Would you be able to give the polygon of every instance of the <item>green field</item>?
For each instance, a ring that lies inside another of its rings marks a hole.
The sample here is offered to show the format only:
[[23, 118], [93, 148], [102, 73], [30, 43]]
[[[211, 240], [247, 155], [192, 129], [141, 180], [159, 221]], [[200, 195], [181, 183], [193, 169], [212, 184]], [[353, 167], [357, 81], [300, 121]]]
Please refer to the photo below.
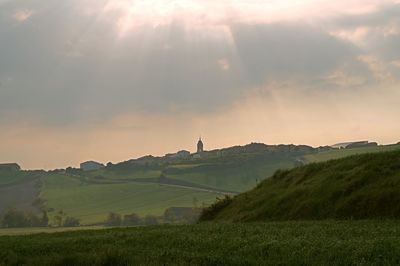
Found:
[[294, 164], [292, 159], [267, 159], [256, 162], [247, 162], [227, 164], [216, 164], [212, 165], [208, 164], [202, 165], [198, 165], [194, 167], [187, 167], [176, 170], [166, 169], [166, 176], [170, 178], [192, 182], [192, 183], [231, 191], [241, 192], [255, 187], [257, 183], [274, 173], [278, 169], [287, 169], [292, 168]]
[[69, 232], [49, 234], [38, 234], [27, 236], [0, 236], [0, 265], [398, 265], [400, 261], [400, 221], [387, 221], [330, 221], [308, 222], [280, 222], [233, 224], [208, 223], [196, 225], [166, 226], [157, 226]]
[[250, 221], [304, 219], [343, 219], [400, 218], [400, 150], [395, 151], [363, 154], [320, 163], [313, 163], [287, 171], [279, 171], [252, 190], [237, 196], [231, 200], [227, 199], [219, 202], [208, 209], [201, 219], [208, 220]]
[[338, 149], [320, 152], [303, 156], [304, 159], [306, 163], [315, 162], [319, 162], [342, 158], [353, 155], [359, 154], [370, 153], [390, 151], [399, 150], [400, 148], [400, 144], [396, 144], [392, 145], [385, 145], [373, 147], [366, 147], [347, 149]]
[[196, 191], [188, 189], [155, 184], [137, 183], [107, 184], [95, 184], [85, 183], [76, 178], [61, 174], [50, 174], [42, 177], [42, 190], [39, 197], [46, 201], [46, 209], [55, 209], [48, 214], [52, 217], [57, 211], [63, 210], [69, 215], [80, 219], [82, 224], [91, 224], [103, 222], [109, 212], [116, 212], [122, 214], [136, 213], [142, 216], [149, 214], [156, 215], [162, 215], [165, 210], [170, 207], [193, 207], [193, 199], [196, 198], [198, 204], [209, 204], [215, 201], [217, 194], [208, 192]]

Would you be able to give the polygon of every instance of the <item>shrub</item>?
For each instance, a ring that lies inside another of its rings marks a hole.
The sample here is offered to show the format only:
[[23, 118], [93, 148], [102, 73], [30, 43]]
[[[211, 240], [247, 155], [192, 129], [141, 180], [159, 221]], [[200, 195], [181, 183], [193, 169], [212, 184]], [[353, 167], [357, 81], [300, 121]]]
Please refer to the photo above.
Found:
[[122, 220], [121, 215], [116, 213], [110, 212], [105, 222], [105, 225], [108, 226], [121, 226], [122, 222]]
[[80, 222], [77, 218], [71, 217], [67, 217], [64, 222], [63, 225], [63, 227], [78, 227], [80, 226]]
[[142, 224], [142, 219], [137, 214], [133, 213], [132, 214], [126, 215], [124, 217], [123, 221], [123, 225], [128, 226], [133, 226]]
[[155, 216], [151, 215], [147, 215], [144, 219], [144, 224], [149, 225], [155, 225], [159, 224], [158, 218]]
[[210, 207], [203, 209], [201, 214], [199, 218], [199, 221], [205, 221], [213, 219], [218, 212], [228, 206], [233, 200], [231, 196], [226, 195], [223, 199], [217, 198], [217, 201], [210, 206]]

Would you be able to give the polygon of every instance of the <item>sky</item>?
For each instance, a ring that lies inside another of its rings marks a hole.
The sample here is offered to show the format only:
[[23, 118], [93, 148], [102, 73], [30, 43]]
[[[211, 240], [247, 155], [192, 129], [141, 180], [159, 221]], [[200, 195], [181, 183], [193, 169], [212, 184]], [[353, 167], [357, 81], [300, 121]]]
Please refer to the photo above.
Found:
[[17, 162], [25, 169], [49, 169], [78, 166], [81, 161], [119, 162], [149, 154], [162, 155], [184, 149], [194, 152], [197, 140], [201, 135], [207, 150], [256, 142], [271, 144], [290, 143], [317, 146], [356, 140], [372, 140], [383, 144], [400, 142], [400, 0], [339, 0], [335, 1], [313, 0], [143, 0], [0, 0], [0, 162]]

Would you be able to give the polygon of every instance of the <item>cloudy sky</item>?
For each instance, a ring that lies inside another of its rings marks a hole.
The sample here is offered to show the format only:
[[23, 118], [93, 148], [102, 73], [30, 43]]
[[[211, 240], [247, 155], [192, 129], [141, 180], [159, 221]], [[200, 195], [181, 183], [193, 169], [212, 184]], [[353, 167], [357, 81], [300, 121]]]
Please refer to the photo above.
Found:
[[400, 142], [400, 0], [339, 0], [335, 1], [313, 0], [66, 0], [0, 0], [0, 162], [18, 161], [24, 168], [52, 168], [78, 165], [81, 161], [90, 159], [117, 162], [148, 154], [161, 155], [183, 149], [194, 151], [197, 138], [202, 135], [207, 149], [217, 148], [252, 142], [309, 144], [314, 146], [332, 144], [337, 142], [366, 139], [386, 143]]

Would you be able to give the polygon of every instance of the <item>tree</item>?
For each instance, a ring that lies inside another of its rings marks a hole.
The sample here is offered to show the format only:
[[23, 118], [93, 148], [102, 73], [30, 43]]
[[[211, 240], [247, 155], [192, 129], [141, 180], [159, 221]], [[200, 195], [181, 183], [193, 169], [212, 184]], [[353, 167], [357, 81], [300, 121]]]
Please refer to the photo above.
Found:
[[144, 223], [147, 225], [155, 225], [159, 224], [159, 222], [156, 216], [150, 215], [146, 215], [144, 219]]
[[120, 226], [122, 224], [122, 220], [121, 215], [113, 212], [110, 212], [108, 215], [107, 220], [106, 218], [105, 225], [108, 226]]
[[49, 226], [48, 225], [49, 220], [48, 215], [46, 210], [45, 209], [42, 213], [41, 224], [41, 226], [45, 227]]
[[193, 205], [196, 210], [198, 207], [198, 201], [196, 196], [194, 196], [193, 199]]
[[66, 217], [66, 218], [63, 224], [63, 227], [78, 227], [80, 226], [80, 222], [77, 218], [71, 217]]
[[57, 213], [58, 214], [54, 216], [55, 224], [58, 228], [59, 227], [63, 226], [63, 223], [66, 216], [66, 213], [63, 212], [63, 210], [61, 210]]
[[142, 224], [142, 220], [137, 214], [133, 213], [132, 214], [126, 215], [125, 214], [123, 224], [126, 226], [133, 226]]
[[41, 225], [41, 219], [37, 216], [31, 213], [29, 213], [25, 215], [27, 223], [25, 226], [32, 227], [40, 227]]
[[24, 213], [13, 208], [11, 208], [6, 211], [1, 222], [2, 226], [7, 228], [24, 227], [30, 226], [29, 223], [29, 222], [25, 214]]

